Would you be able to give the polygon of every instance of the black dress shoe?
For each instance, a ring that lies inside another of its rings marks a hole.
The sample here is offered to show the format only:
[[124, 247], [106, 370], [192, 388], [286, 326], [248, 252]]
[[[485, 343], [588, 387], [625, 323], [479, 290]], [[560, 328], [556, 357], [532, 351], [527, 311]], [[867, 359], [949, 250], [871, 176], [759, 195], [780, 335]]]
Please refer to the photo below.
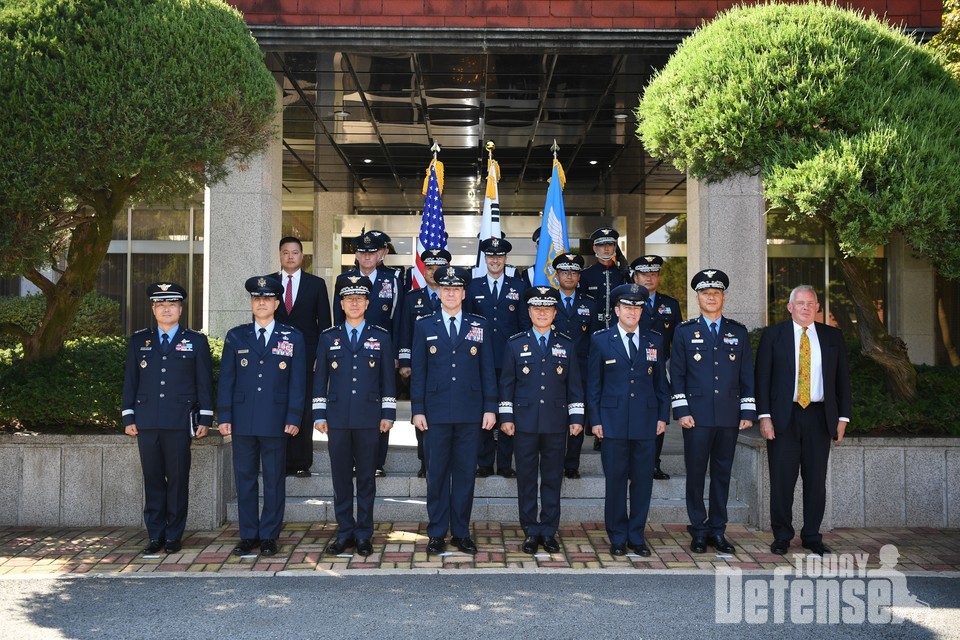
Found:
[[427, 549], [427, 553], [438, 554], [444, 552], [446, 548], [446, 545], [444, 537], [431, 537], [428, 541]]
[[456, 547], [460, 551], [472, 555], [477, 553], [478, 549], [474, 541], [469, 536], [460, 538], [458, 537], [451, 537], [451, 544]]
[[234, 548], [232, 552], [235, 555], [247, 555], [261, 544], [259, 539], [241, 539], [239, 543]]
[[662, 471], [658, 465], [654, 470], [653, 474], [653, 478], [657, 480], [665, 480], [670, 479], [670, 475]]
[[300, 478], [309, 478], [313, 475], [309, 470], [305, 469], [300, 469], [295, 472], [295, 477]]
[[560, 550], [560, 545], [555, 536], [547, 536], [542, 538], [542, 545], [545, 551], [549, 553], [558, 553]]
[[616, 543], [610, 545], [610, 554], [614, 556], [626, 556], [626, 545], [622, 543]]
[[179, 552], [182, 548], [182, 544], [181, 540], [177, 539], [178, 540], [171, 540], [166, 542], [164, 549], [167, 554], [171, 554]]
[[342, 540], [339, 539], [333, 542], [329, 543], [326, 549], [326, 553], [332, 555], [338, 555], [343, 553], [348, 548], [354, 547], [356, 544], [355, 538], [347, 538]]
[[694, 537], [691, 542], [690, 546], [691, 552], [699, 554], [706, 553], [707, 544], [706, 543], [706, 539], [702, 537]]
[[384, 467], [380, 466], [381, 467], [377, 467], [375, 473], [375, 477], [385, 477], [386, 473]]
[[809, 542], [807, 543], [802, 543], [802, 547], [808, 550], [814, 554], [822, 556], [826, 554], [834, 553], [830, 549], [825, 546], [822, 542]]
[[152, 555], [158, 553], [164, 546], [166, 542], [165, 538], [162, 537], [158, 539], [150, 539], [148, 545], [141, 551], [145, 555]]
[[272, 556], [278, 554], [278, 546], [276, 540], [272, 539], [264, 539], [261, 544], [260, 548], [262, 556]]
[[642, 557], [651, 557], [651, 552], [645, 543], [641, 543], [635, 544], [631, 543], [627, 545], [634, 553]]
[[787, 540], [777, 539], [771, 543], [770, 548], [771, 553], [781, 555], [785, 555], [789, 548], [791, 542]]
[[511, 467], [507, 467], [502, 469], [498, 470], [498, 475], [499, 475], [505, 478], [516, 478], [516, 473]]
[[476, 473], [476, 477], [482, 478], [486, 478], [493, 474], [493, 467], [478, 467]]
[[425, 478], [426, 472], [425, 465], [423, 464], [422, 463], [417, 473], [417, 477], [420, 478]]
[[708, 538], [707, 541], [708, 545], [712, 547], [721, 553], [728, 554], [733, 554], [737, 551], [734, 545], [727, 541], [723, 535], [716, 535]]
[[564, 474], [566, 478], [571, 479], [580, 479], [581, 475], [577, 469], [565, 469]]
[[372, 554], [373, 550], [372, 544], [370, 539], [362, 539], [357, 542], [356, 549], [357, 554], [363, 557], [367, 557]]
[[521, 551], [524, 553], [530, 554], [532, 555], [536, 553], [540, 542], [540, 540], [538, 536], [527, 535], [521, 545]]

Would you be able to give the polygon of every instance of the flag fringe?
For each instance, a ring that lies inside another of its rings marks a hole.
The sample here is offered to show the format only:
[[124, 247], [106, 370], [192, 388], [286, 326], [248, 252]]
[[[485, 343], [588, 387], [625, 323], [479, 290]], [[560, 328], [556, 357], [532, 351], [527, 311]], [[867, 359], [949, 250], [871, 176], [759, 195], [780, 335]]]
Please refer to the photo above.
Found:
[[[565, 187], [566, 178], [564, 170], [559, 160], [555, 158], [552, 165], [558, 169], [558, 175], [560, 182], [560, 187], [562, 191]], [[548, 184], [552, 179], [552, 178], [548, 179]]]
[[[497, 161], [490, 159], [488, 162], [488, 176], [485, 194], [486, 197], [492, 199], [497, 199], [498, 196], [496, 186], [500, 179], [500, 171]], [[493, 180], [489, 179], [492, 175]]]
[[431, 167], [436, 167], [439, 193], [442, 195], [444, 186], [444, 168], [443, 163], [434, 158], [425, 170], [425, 176], [422, 189], [422, 195], [426, 195], [427, 193]]

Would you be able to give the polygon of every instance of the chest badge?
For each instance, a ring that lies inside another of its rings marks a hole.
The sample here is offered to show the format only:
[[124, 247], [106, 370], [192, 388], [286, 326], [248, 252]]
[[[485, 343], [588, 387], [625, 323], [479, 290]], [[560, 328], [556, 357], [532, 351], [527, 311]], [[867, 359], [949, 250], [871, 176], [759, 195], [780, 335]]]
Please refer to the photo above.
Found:
[[698, 362], [703, 358], [699, 352], [693, 355], [693, 359]]
[[244, 367], [248, 366], [248, 360], [245, 358], [244, 358], [240, 360], [240, 364], [243, 368]]
[[430, 353], [432, 354], [436, 354], [437, 350], [436, 346], [431, 346], [429, 350]]
[[147, 361], [145, 360], [141, 360], [140, 365], [141, 368], [145, 369], [148, 365]]
[[563, 373], [563, 368], [561, 364], [560, 366], [558, 366], [556, 370], [558, 375], [562, 375]]
[[287, 364], [285, 361], [281, 361], [278, 365], [280, 370], [285, 370], [287, 366]]
[[509, 309], [510, 313], [511, 312], [515, 311], [516, 309], [515, 305], [509, 305], [508, 309]]
[[653, 368], [652, 366], [648, 368], [648, 373], [647, 371], [648, 376], [653, 374]]
[[385, 304], [382, 306], [382, 310], [385, 312], [389, 311], [389, 305]]
[[333, 361], [330, 365], [331, 369], [337, 369], [338, 367], [338, 363], [337, 361]]
[[477, 347], [475, 346], [471, 346], [470, 350], [470, 354], [473, 356], [477, 355], [478, 351]]
[[369, 362], [369, 366], [370, 368], [374, 368], [376, 364], [376, 361], [374, 360], [370, 360]]
[[524, 366], [522, 370], [522, 372], [526, 375], [527, 373], [528, 375], [530, 371], [529, 367], [525, 366]]
[[736, 354], [732, 353], [729, 354], [729, 358], [731, 361], [735, 361], [736, 359]]

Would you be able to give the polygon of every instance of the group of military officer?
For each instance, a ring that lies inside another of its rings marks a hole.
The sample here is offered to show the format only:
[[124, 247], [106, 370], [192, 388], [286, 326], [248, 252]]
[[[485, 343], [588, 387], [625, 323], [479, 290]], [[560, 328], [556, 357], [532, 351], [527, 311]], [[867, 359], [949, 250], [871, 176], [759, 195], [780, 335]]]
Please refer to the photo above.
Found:
[[[410, 382], [411, 406], [422, 463], [418, 475], [427, 477], [428, 553], [444, 552], [448, 532], [454, 547], [469, 554], [478, 550], [469, 533], [475, 477], [516, 477], [523, 552], [556, 552], [562, 478], [576, 479], [585, 426], [597, 439], [606, 480], [605, 519], [612, 555], [651, 555], [643, 537], [654, 480], [670, 477], [660, 469], [660, 451], [670, 409], [683, 428], [691, 550], [735, 551], [725, 536], [727, 493], [738, 431], [756, 420], [753, 361], [745, 326], [721, 315], [729, 278], [720, 270], [702, 270], [691, 281], [702, 315], [683, 323], [678, 301], [658, 291], [662, 257], [649, 255], [636, 259], [624, 274], [615, 229], [599, 228], [592, 236], [597, 263], [585, 270], [582, 255], [560, 254], [553, 262], [560, 287], [534, 286], [507, 272], [506, 257], [512, 246], [502, 237], [482, 241], [486, 272], [480, 278], [450, 264], [450, 253], [436, 248], [421, 253], [426, 287], [403, 293], [403, 277], [381, 263], [389, 237], [375, 230], [354, 239], [358, 267], [336, 278], [333, 326], [323, 326], [326, 288], [313, 286], [304, 330], [294, 324], [297, 308], [307, 306], [311, 275], [301, 272], [302, 246], [294, 237], [280, 241], [282, 272], [248, 279], [253, 321], [231, 329], [225, 340], [218, 391], [220, 433], [231, 436], [241, 538], [233, 552], [275, 554], [283, 518], [285, 475], [310, 476], [312, 447], [305, 421], [328, 436], [338, 534], [326, 551], [337, 555], [352, 547], [363, 557], [372, 553], [375, 477], [384, 474], [388, 435], [396, 416], [396, 371]], [[174, 283], [157, 283], [148, 289], [158, 327], [136, 333], [130, 341], [123, 410], [127, 434], [138, 437], [146, 489], [145, 519], [150, 539], [144, 553], [179, 551], [186, 514], [190, 433], [202, 438], [213, 421], [210, 351], [203, 335], [178, 325], [184, 290]], [[704, 485], [710, 467], [710, 513], [704, 507]], [[262, 468], [263, 508], [259, 508], [258, 481]]]

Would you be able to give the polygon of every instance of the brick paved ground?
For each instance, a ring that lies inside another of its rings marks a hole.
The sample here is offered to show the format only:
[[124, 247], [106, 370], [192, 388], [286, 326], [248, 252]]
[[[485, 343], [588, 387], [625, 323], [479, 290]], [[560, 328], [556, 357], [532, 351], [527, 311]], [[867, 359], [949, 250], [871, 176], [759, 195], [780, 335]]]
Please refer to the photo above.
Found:
[[[152, 559], [142, 557], [139, 552], [147, 542], [142, 528], [47, 529], [0, 527], [0, 575], [32, 575], [104, 573], [115, 574], [162, 572], [251, 572], [267, 574], [283, 571], [321, 571], [348, 572], [352, 570], [567, 569], [706, 570], [722, 567], [738, 567], [744, 570], [767, 570], [794, 562], [792, 554], [804, 551], [794, 546], [786, 558], [768, 553], [772, 535], [742, 526], [729, 526], [727, 534], [737, 547], [736, 555], [725, 559], [712, 554], [690, 554], [685, 524], [648, 526], [647, 541], [654, 553], [651, 558], [610, 556], [603, 523], [564, 524], [559, 532], [562, 553], [531, 556], [519, 551], [523, 536], [517, 523], [475, 522], [472, 531], [480, 551], [475, 557], [457, 552], [438, 557], [426, 555], [425, 523], [378, 523], [371, 557], [332, 557], [322, 552], [336, 530], [335, 523], [291, 523], [283, 529], [280, 553], [272, 558], [241, 559], [229, 553], [238, 540], [236, 525], [189, 533], [181, 552]], [[960, 530], [925, 528], [839, 529], [824, 534], [824, 542], [837, 553], [869, 553], [870, 566], [878, 566], [877, 552], [883, 544], [894, 543], [901, 554], [898, 570], [915, 574], [960, 571]]]

